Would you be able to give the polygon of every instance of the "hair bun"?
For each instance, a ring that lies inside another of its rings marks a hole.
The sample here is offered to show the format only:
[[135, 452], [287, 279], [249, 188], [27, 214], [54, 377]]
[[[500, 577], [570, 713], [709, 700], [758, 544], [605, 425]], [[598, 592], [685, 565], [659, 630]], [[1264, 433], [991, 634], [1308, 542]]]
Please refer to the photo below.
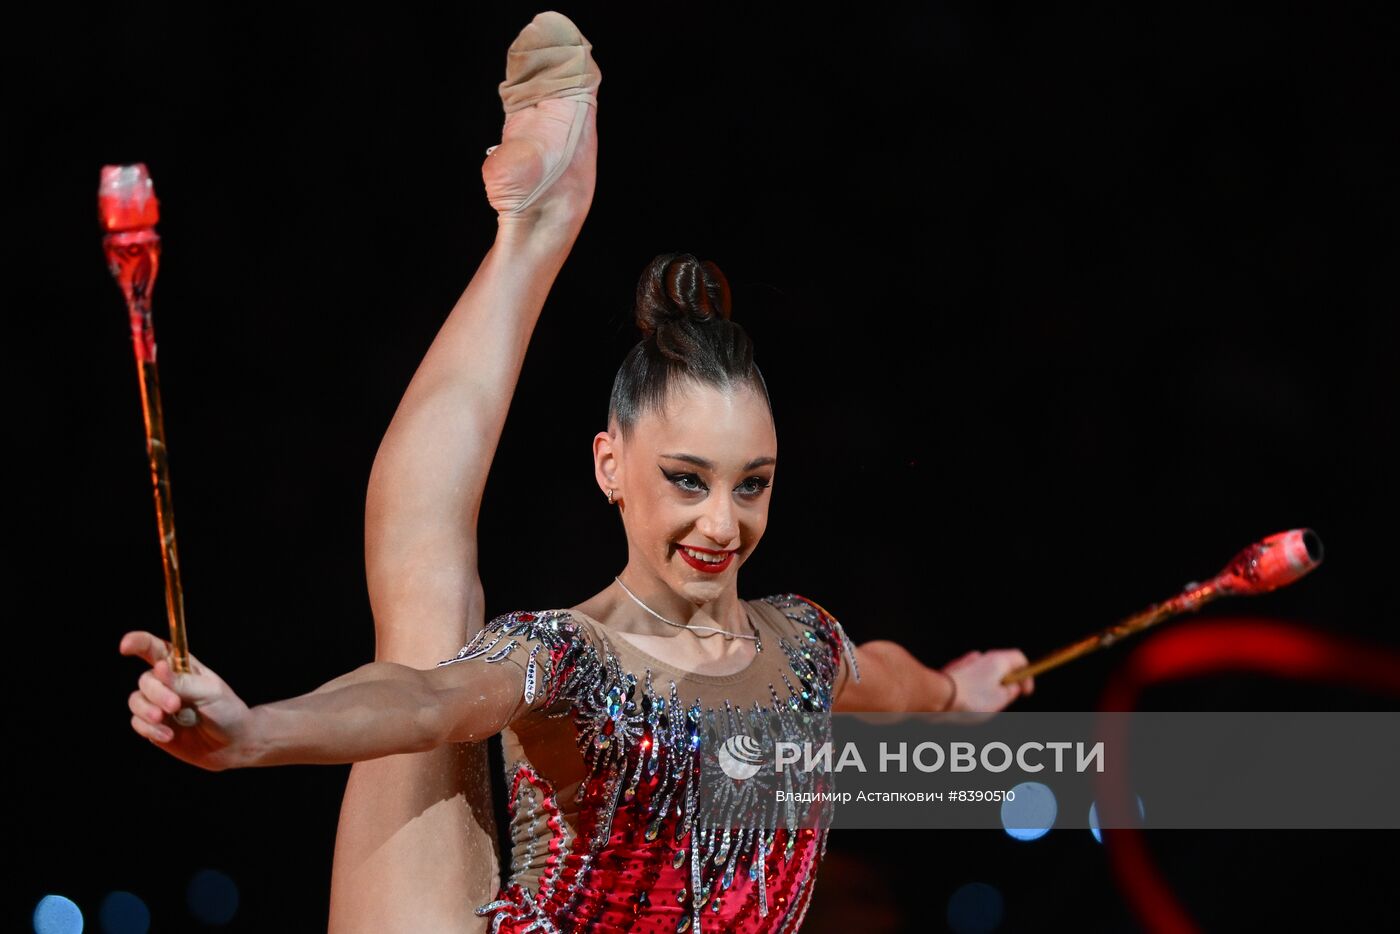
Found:
[[701, 326], [716, 319], [729, 320], [731, 316], [731, 295], [728, 281], [717, 265], [710, 261], [701, 261], [691, 253], [663, 253], [651, 261], [638, 283], [635, 311], [637, 327], [647, 336], [690, 323]]
[[671, 388], [681, 381], [711, 386], [727, 392], [746, 385], [761, 395], [771, 415], [772, 407], [766, 386], [754, 360], [754, 345], [742, 326], [731, 319], [731, 293], [727, 279], [716, 264], [687, 253], [663, 253], [648, 263], [637, 284], [635, 320], [644, 337], [629, 351], [617, 373], [609, 403], [608, 423], [628, 436], [645, 412], [664, 412]]

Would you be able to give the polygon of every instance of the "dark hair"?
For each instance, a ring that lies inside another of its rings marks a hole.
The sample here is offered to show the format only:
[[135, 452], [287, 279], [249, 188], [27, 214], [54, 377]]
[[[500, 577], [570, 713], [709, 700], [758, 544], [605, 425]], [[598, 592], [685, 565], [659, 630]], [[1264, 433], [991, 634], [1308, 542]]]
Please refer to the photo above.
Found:
[[731, 320], [731, 293], [727, 279], [715, 263], [698, 259], [691, 253], [661, 253], [649, 263], [638, 282], [635, 307], [636, 324], [645, 337], [627, 353], [614, 380], [608, 412], [609, 423], [615, 421], [626, 438], [644, 412], [663, 408], [669, 389], [682, 378], [728, 390], [745, 384], [753, 387], [766, 402], [771, 416], [773, 408], [765, 382], [753, 358], [753, 343], [742, 327]]

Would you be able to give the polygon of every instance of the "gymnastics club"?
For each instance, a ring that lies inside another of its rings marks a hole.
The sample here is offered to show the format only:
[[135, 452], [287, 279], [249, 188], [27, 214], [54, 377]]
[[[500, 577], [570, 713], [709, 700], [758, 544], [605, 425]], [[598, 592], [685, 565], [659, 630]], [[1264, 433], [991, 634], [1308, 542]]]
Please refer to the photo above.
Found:
[[1151, 606], [1098, 633], [1066, 646], [1004, 676], [999, 683], [1006, 685], [1034, 676], [1098, 649], [1109, 646], [1120, 639], [1180, 614], [1194, 611], [1218, 597], [1262, 594], [1292, 583], [1316, 568], [1322, 562], [1323, 550], [1320, 539], [1312, 529], [1295, 529], [1272, 535], [1240, 551], [1219, 574], [1205, 583], [1190, 582], [1179, 595]]
[[[168, 466], [156, 356], [156, 347], [151, 305], [151, 295], [159, 267], [160, 239], [154, 228], [159, 219], [158, 203], [144, 162], [132, 165], [106, 165], [101, 169], [99, 188], [99, 218], [105, 232], [103, 244], [108, 266], [126, 300], [142, 398], [149, 461], [153, 482], [156, 514], [161, 537], [166, 601], [171, 635], [170, 659], [173, 672], [190, 672]], [[197, 718], [193, 708], [182, 708], [174, 718], [183, 726], [193, 725]]]

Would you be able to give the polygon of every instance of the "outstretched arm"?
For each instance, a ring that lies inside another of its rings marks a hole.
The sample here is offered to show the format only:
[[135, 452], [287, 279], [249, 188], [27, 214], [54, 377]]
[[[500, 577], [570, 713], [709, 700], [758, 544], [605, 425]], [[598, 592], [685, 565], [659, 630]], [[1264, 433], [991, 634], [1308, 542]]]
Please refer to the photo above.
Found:
[[854, 647], [861, 680], [845, 677], [832, 704], [832, 712], [933, 712], [947, 710], [951, 699], [953, 710], [991, 712], [1004, 708], [1018, 697], [1034, 692], [1033, 678], [1009, 687], [997, 683], [1005, 673], [1027, 663], [1020, 650], [996, 650], [989, 652], [970, 652], [940, 669], [928, 667], [900, 644], [889, 640], [873, 640]]
[[[450, 665], [423, 670], [391, 662], [370, 662], [309, 693], [249, 708], [215, 672], [191, 655], [189, 674], [172, 671], [168, 642], [145, 631], [126, 633], [120, 644], [121, 653], [143, 657], [150, 665], [129, 698], [133, 729], [179, 759], [209, 770], [294, 764], [344, 764], [431, 750], [445, 743], [484, 739], [502, 730], [520, 708], [520, 674], [506, 665]], [[171, 719], [182, 706], [197, 711], [196, 723], [190, 727], [172, 726]]]

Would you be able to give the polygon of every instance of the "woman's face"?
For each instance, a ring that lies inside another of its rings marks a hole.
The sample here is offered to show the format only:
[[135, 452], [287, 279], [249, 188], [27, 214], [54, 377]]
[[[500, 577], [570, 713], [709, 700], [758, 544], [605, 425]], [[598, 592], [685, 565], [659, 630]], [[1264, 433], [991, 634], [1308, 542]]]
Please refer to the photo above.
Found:
[[664, 412], [651, 411], [642, 416], [628, 441], [608, 431], [595, 436], [595, 462], [602, 489], [616, 489], [629, 546], [629, 569], [648, 572], [697, 606], [736, 591], [737, 569], [752, 552], [765, 532], [777, 451], [776, 431], [767, 405], [756, 391], [746, 386], [731, 391], [685, 381], [673, 385]]

